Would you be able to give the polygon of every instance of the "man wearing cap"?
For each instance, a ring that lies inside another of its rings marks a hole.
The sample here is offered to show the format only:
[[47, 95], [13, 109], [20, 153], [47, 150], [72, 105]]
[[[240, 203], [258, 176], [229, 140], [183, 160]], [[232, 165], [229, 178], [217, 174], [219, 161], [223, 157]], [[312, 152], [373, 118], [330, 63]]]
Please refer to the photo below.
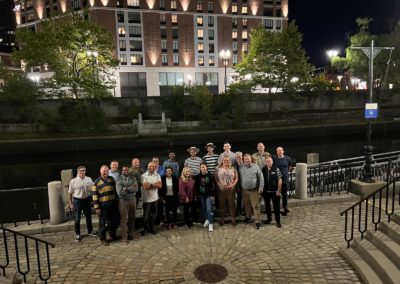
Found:
[[198, 151], [199, 153], [199, 148], [193, 146], [187, 149], [187, 151], [190, 155], [190, 157], [185, 160], [184, 165], [185, 167], [189, 167], [191, 171], [191, 174], [194, 176], [198, 175], [200, 172], [200, 165], [202, 161], [203, 160], [199, 157], [197, 157]]
[[168, 156], [168, 158], [165, 162], [164, 160], [163, 166], [165, 169], [169, 167], [172, 168], [173, 172], [173, 176], [179, 178], [180, 170], [179, 163], [176, 159], [176, 155], [174, 151], [169, 151]]
[[271, 156], [269, 152], [265, 152], [265, 147], [263, 143], [261, 142], [260, 141], [257, 145], [257, 152], [255, 153], [251, 156], [252, 160], [253, 163], [257, 164], [260, 168], [261, 170], [266, 164], [266, 159]]
[[223, 149], [225, 150], [219, 156], [218, 160], [218, 164], [221, 164], [224, 157], [226, 156], [230, 157], [229, 158], [232, 166], [233, 165], [234, 165], [236, 159], [235, 157], [235, 153], [231, 151], [231, 146], [229, 142], [224, 142]]
[[203, 160], [206, 164], [209, 172], [212, 174], [216, 173], [215, 172], [215, 169], [218, 164], [218, 161], [219, 155], [215, 154], [214, 151], [215, 147], [214, 143], [207, 143], [207, 145], [205, 147], [206, 151], [207, 149], [207, 154], [203, 156]]
[[90, 192], [90, 187], [94, 184], [91, 178], [85, 175], [87, 169], [83, 166], [79, 166], [77, 169], [77, 177], [76, 177], [70, 181], [68, 193], [69, 199], [69, 207], [74, 210], [74, 218], [75, 240], [76, 242], [80, 242], [82, 238], [80, 232], [80, 226], [81, 212], [83, 212], [86, 218], [86, 222], [88, 234], [92, 236], [98, 236], [93, 230], [91, 212], [91, 202], [92, 200]]

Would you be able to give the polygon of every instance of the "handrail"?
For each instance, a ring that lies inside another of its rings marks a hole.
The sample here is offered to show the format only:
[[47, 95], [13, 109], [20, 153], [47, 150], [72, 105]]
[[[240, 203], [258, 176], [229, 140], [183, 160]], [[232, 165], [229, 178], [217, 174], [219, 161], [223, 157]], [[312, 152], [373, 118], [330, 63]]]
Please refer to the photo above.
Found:
[[[8, 248], [8, 241], [6, 232], [12, 233], [14, 241], [17, 266], [18, 273], [22, 275], [26, 284], [26, 276], [30, 271], [30, 258], [28, 246], [28, 239], [35, 241], [36, 254], [37, 258], [37, 266], [40, 279], [46, 283], [50, 279], [51, 275], [51, 269], [49, 251], [49, 245], [54, 249], [55, 245], [51, 243], [41, 239], [31, 236], [0, 226], [0, 228], [3, 232], [3, 236], [5, 255], [5, 264], [0, 264], [0, 268], [1, 268], [3, 272], [3, 276], [6, 276], [6, 268], [10, 265], [10, 260]], [[17, 236], [22, 236], [24, 240], [25, 256], [26, 262], [25, 266], [27, 268], [23, 271], [21, 267]], [[44, 244], [46, 249], [47, 265], [47, 275], [44, 275], [41, 265], [39, 243]]]

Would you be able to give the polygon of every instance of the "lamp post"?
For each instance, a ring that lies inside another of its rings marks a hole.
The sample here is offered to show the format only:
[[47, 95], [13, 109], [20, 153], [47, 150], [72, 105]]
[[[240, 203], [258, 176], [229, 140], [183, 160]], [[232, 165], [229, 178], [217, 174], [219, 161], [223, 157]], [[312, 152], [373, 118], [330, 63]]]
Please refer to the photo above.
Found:
[[335, 49], [329, 49], [331, 50], [327, 50], [326, 53], [329, 59], [333, 59], [331, 58], [336, 57], [339, 55], [339, 51]]
[[226, 94], [227, 88], [227, 65], [229, 64], [230, 56], [231, 58], [231, 53], [229, 49], [222, 49], [219, 54], [220, 58], [221, 58], [224, 65], [224, 89]]
[[86, 55], [87, 53], [87, 55], [90, 59], [92, 63], [92, 68], [93, 84], [95, 81], [95, 66], [94, 66], [97, 61], [98, 53], [97, 51], [87, 50]]

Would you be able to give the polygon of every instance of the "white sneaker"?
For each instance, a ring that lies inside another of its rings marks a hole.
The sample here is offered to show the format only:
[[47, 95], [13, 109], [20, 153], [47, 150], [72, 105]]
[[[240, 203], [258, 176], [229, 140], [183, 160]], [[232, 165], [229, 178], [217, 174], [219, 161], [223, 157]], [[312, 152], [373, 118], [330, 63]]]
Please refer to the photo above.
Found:
[[209, 224], [208, 232], [209, 230], [209, 232], [213, 232], [213, 224]]
[[210, 223], [207, 219], [204, 223], [203, 227], [206, 227], [210, 225]]

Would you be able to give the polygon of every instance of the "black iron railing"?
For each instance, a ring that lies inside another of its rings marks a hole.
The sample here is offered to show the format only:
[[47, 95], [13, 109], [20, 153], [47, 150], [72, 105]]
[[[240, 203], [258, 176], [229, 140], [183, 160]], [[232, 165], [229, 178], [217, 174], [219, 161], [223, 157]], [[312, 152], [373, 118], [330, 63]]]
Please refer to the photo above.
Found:
[[[2, 230], [4, 255], [4, 259], [0, 258], [0, 261], [4, 260], [4, 263], [0, 263], [0, 267], [2, 270], [3, 276], [6, 276], [6, 270], [10, 265], [10, 256], [12, 253], [12, 249], [9, 245], [9, 242], [14, 242], [15, 254], [17, 268], [17, 272], [22, 275], [25, 284], [27, 280], [27, 275], [31, 270], [31, 263], [32, 255], [30, 255], [29, 245], [32, 241], [34, 243], [36, 254], [36, 259], [38, 274], [39, 278], [45, 283], [50, 279], [51, 275], [51, 268], [49, 250], [49, 246], [53, 248], [56, 246], [49, 242], [30, 236], [26, 235], [4, 227], [0, 227], [0, 230]], [[41, 261], [42, 257], [41, 253], [41, 249], [45, 250], [45, 263], [47, 267], [44, 269], [42, 268], [43, 262]], [[22, 237], [23, 246], [22, 251], [24, 251], [24, 257], [22, 257], [21, 250], [21, 245], [20, 243]], [[7, 236], [9, 233], [12, 237]]]
[[[378, 189], [347, 209], [340, 213], [340, 215], [345, 217], [345, 222], [344, 237], [347, 243], [348, 249], [354, 237], [355, 226], [357, 228], [360, 234], [362, 240], [363, 239], [368, 229], [369, 225], [373, 226], [375, 231], [378, 229], [378, 225], [382, 220], [382, 214], [385, 214], [389, 223], [395, 211], [396, 197], [396, 182], [400, 180], [399, 176], [396, 177], [391, 178], [387, 184]], [[398, 195], [398, 205], [400, 208], [400, 198]]]

